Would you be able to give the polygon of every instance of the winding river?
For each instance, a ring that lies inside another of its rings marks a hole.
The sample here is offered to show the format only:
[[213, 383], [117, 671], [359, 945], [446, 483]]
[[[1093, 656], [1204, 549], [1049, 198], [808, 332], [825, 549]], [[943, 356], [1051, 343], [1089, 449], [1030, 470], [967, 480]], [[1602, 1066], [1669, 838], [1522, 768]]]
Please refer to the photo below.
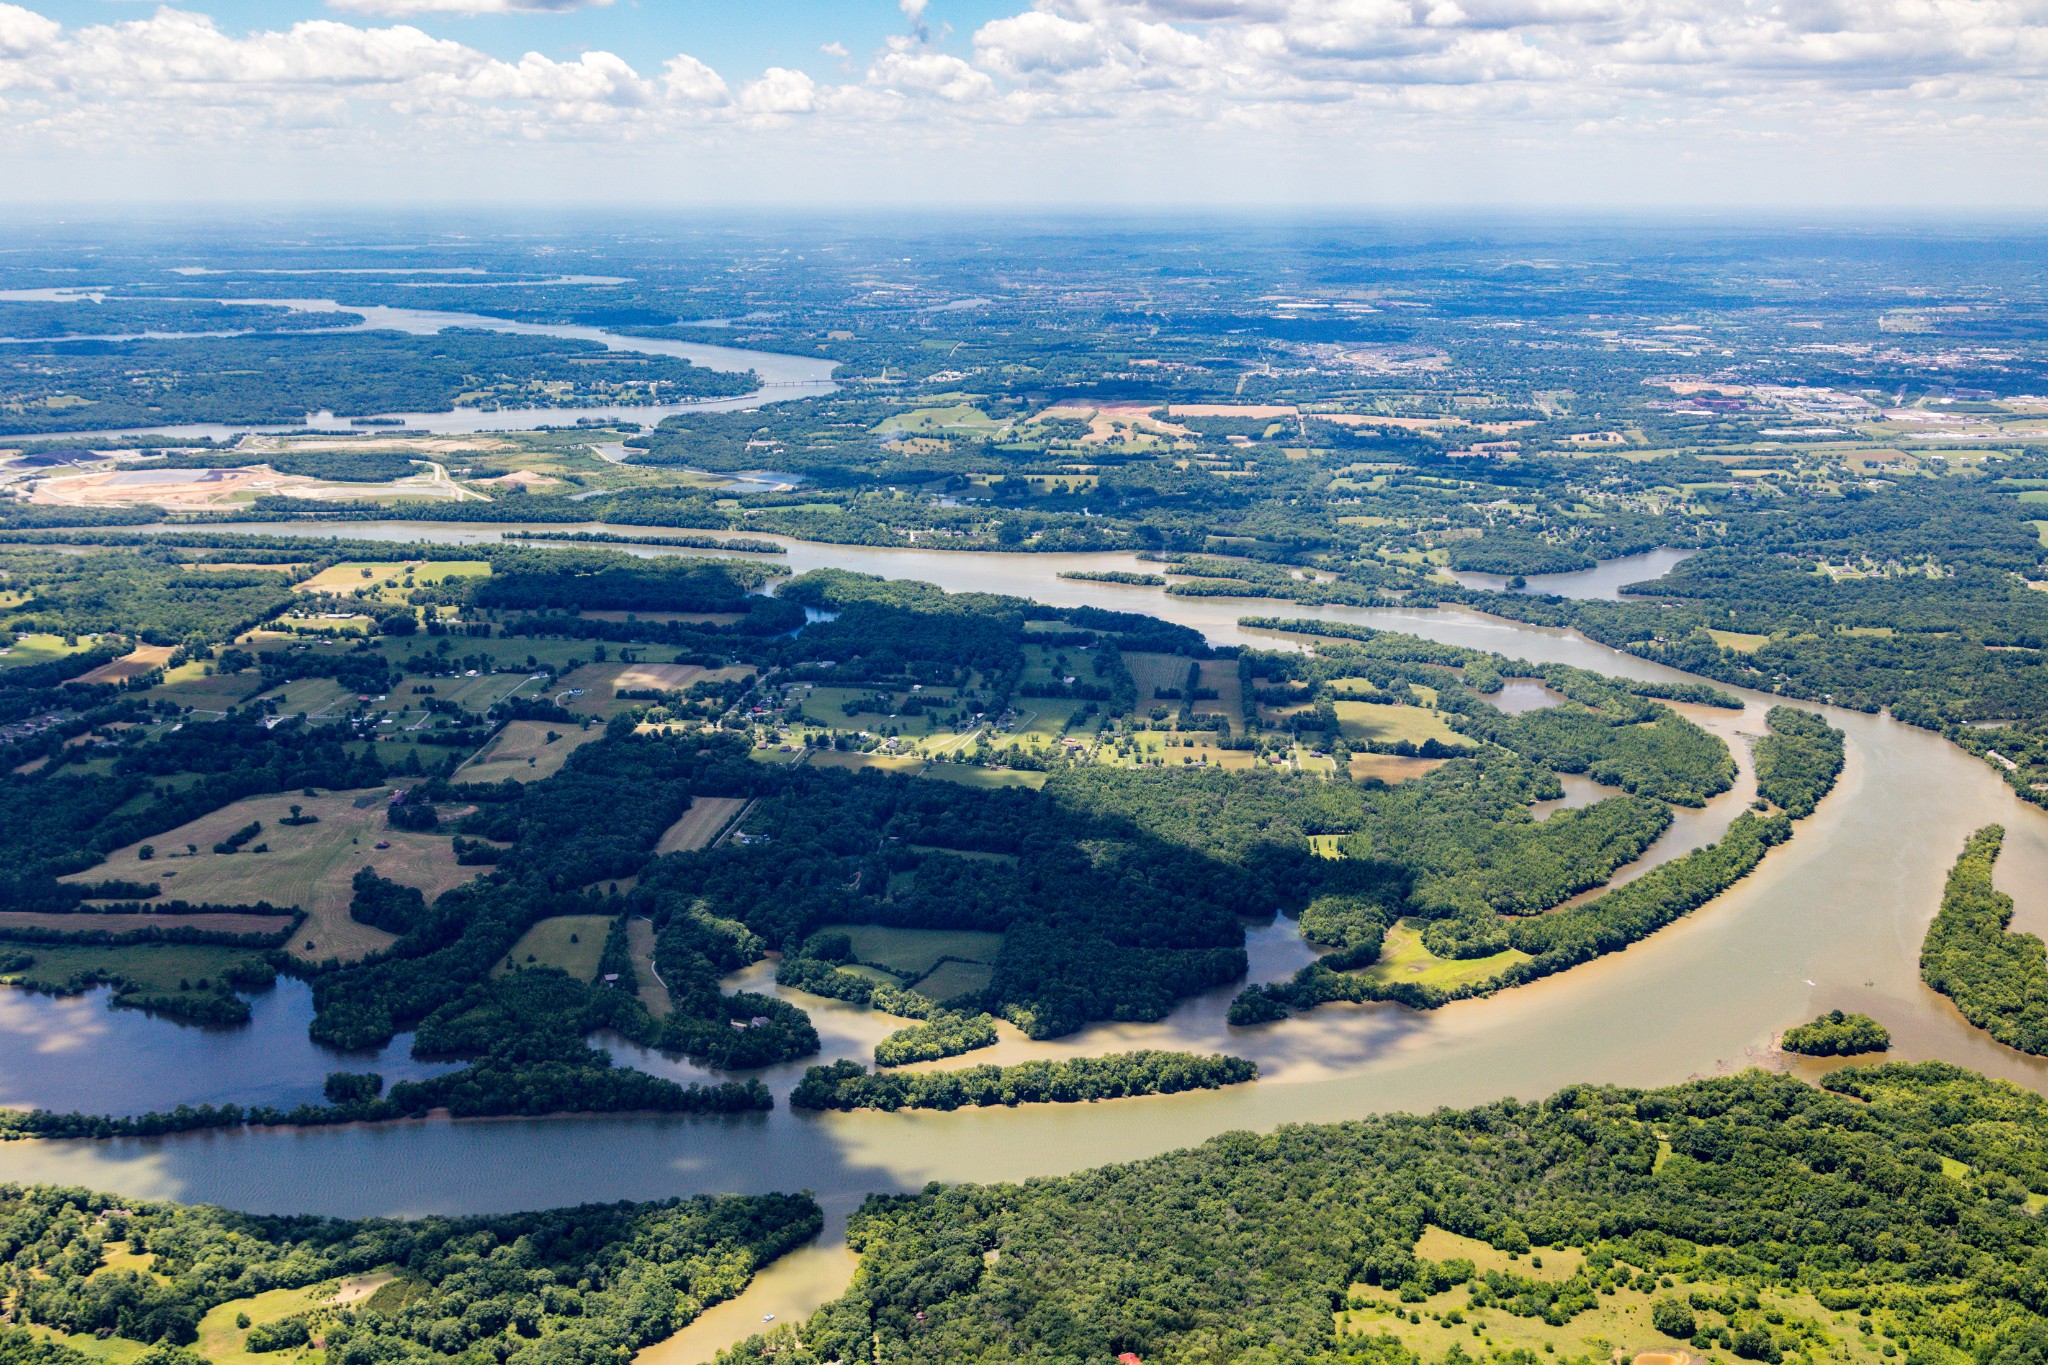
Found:
[[[280, 298], [199, 300], [232, 304], [277, 306], [310, 313], [348, 312], [364, 318], [357, 324], [289, 335], [318, 337], [368, 331], [394, 331], [425, 336], [455, 328], [596, 342], [611, 351], [678, 358], [709, 369], [734, 373], [755, 372], [762, 386], [750, 394], [675, 404], [574, 407], [481, 409], [373, 414], [370, 427], [328, 412], [309, 413], [303, 425], [198, 423], [87, 432], [48, 432], [41, 436], [96, 440], [146, 435], [224, 440], [249, 432], [353, 431], [385, 434], [393, 422], [403, 429], [440, 435], [533, 430], [545, 426], [573, 426], [581, 422], [632, 423], [648, 429], [668, 417], [687, 412], [748, 409], [767, 403], [824, 395], [837, 389], [831, 377], [838, 364], [830, 359], [623, 334], [592, 326], [524, 323], [481, 314], [376, 305], [346, 306], [330, 299]], [[155, 332], [103, 337], [0, 338], [0, 345], [32, 340], [39, 344], [82, 341], [169, 340], [250, 335], [254, 332], [221, 331], [192, 333]], [[0, 299], [31, 299], [59, 302], [93, 296], [90, 291], [21, 290], [0, 292]], [[6, 439], [40, 439], [26, 432]], [[602, 282], [605, 277], [575, 277], [580, 281]]]
[[[1827, 1064], [1785, 1058], [1770, 1048], [1775, 1033], [1832, 1007], [1868, 1011], [1892, 1030], [1898, 1059], [1945, 1059], [2048, 1093], [2048, 1064], [1993, 1044], [1917, 980], [1917, 952], [1948, 867], [1970, 830], [1997, 820], [2010, 830], [1997, 881], [2019, 899], [2018, 928], [2048, 928], [2048, 815], [2021, 802], [1990, 770], [1936, 736], [1881, 717], [1823, 708], [1848, 735], [1848, 764], [1834, 793], [1756, 873], [1708, 907], [1626, 951], [1489, 1000], [1464, 1002], [1427, 1014], [1384, 1005], [1334, 1006], [1261, 1030], [1232, 1030], [1222, 1021], [1229, 988], [1188, 1001], [1164, 1024], [1103, 1026], [1049, 1045], [1006, 1034], [999, 1059], [1151, 1046], [1227, 1050], [1258, 1059], [1264, 1078], [1233, 1090], [1111, 1103], [936, 1114], [792, 1113], [711, 1118], [612, 1116], [200, 1134], [158, 1140], [0, 1143], [0, 1179], [65, 1181], [145, 1197], [217, 1202], [249, 1210], [350, 1214], [490, 1211], [704, 1191], [813, 1190], [829, 1210], [828, 1237], [767, 1270], [745, 1294], [646, 1355], [645, 1365], [687, 1365], [760, 1326], [763, 1314], [794, 1315], [842, 1288], [853, 1264], [841, 1237], [846, 1215], [868, 1191], [913, 1189], [930, 1180], [1013, 1180], [1143, 1157], [1229, 1131], [1547, 1094], [1576, 1081], [1655, 1085], [1760, 1063], [1817, 1075]], [[1157, 588], [1061, 580], [1061, 570], [1138, 567], [1126, 554], [1012, 555], [830, 546], [791, 541], [780, 562], [797, 571], [827, 565], [1070, 604], [1143, 611], [1197, 628], [1217, 644], [1276, 642], [1236, 625], [1240, 614], [1279, 614], [1362, 624], [1640, 679], [1684, 676], [1565, 631], [1525, 626], [1463, 610], [1369, 609], [1170, 596]], [[1744, 735], [1761, 734], [1769, 696], [1747, 693], [1745, 712], [1689, 711], [1730, 739], [1745, 763], [1737, 791], [1678, 821], [1655, 856], [1714, 838], [1751, 790]], [[387, 522], [241, 526], [244, 531], [462, 543], [494, 540], [523, 526]], [[807, 996], [831, 1056], [864, 1054], [891, 1021]], [[1285, 922], [1251, 932], [1254, 978], [1277, 979], [1306, 959], [1307, 949]], [[690, 1071], [621, 1046], [619, 1060], [686, 1077]], [[0, 1101], [42, 1103], [31, 1075]], [[783, 1095], [802, 1068], [794, 1065], [765, 1077]], [[771, 978], [764, 963], [734, 982], [760, 988]], [[0, 1012], [8, 1048], [31, 1045]]]

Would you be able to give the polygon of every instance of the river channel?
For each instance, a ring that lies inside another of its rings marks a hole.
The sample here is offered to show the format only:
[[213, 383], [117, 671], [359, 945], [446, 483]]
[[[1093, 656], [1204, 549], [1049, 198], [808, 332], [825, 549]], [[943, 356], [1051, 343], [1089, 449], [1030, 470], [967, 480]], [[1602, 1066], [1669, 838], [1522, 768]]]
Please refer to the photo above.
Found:
[[[1003, 1058], [1150, 1046], [1231, 1051], [1260, 1061], [1262, 1080], [1225, 1091], [1078, 1106], [1043, 1105], [948, 1114], [794, 1113], [706, 1118], [611, 1116], [199, 1134], [156, 1140], [0, 1143], [0, 1179], [65, 1181], [145, 1197], [215, 1202], [250, 1210], [349, 1214], [491, 1211], [695, 1192], [811, 1189], [829, 1209], [828, 1238], [767, 1271], [739, 1302], [709, 1314], [658, 1356], [658, 1365], [683, 1365], [759, 1326], [764, 1311], [788, 1317], [843, 1287], [852, 1262], [835, 1236], [864, 1193], [946, 1181], [1012, 1180], [1144, 1157], [1226, 1131], [1545, 1095], [1577, 1081], [1656, 1085], [1757, 1064], [1826, 1069], [1772, 1052], [1774, 1034], [1831, 1007], [1867, 1011], [1893, 1031], [1897, 1059], [1944, 1059], [2048, 1093], [2048, 1063], [1995, 1045], [1917, 979], [1917, 953], [1948, 867], [1971, 830], [1996, 821], [2010, 830], [1997, 881], [2019, 899], [2019, 929], [2048, 923], [2048, 815], [2021, 802], [1988, 768], [1936, 736], [1879, 716], [1822, 708], [1848, 735], [1848, 764], [1833, 794], [1752, 876], [1704, 909], [1627, 950], [1495, 998], [1419, 1013], [1388, 1005], [1333, 1006], [1263, 1029], [1233, 1030], [1221, 1020], [1228, 989], [1188, 1001], [1164, 1024], [1102, 1026], [1051, 1045], [1006, 1037]], [[1278, 638], [1238, 627], [1240, 615], [1269, 614], [1351, 622], [1639, 679], [1686, 677], [1566, 631], [1526, 626], [1460, 609], [1371, 609], [1170, 596], [1155, 588], [1060, 579], [1061, 570], [1141, 567], [1127, 554], [1050, 555], [934, 552], [790, 542], [779, 562], [797, 571], [828, 565], [1052, 602], [1146, 612], [1199, 629], [1216, 644], [1276, 644]], [[206, 530], [475, 544], [535, 526], [388, 522], [209, 526]], [[1760, 734], [1771, 697], [1750, 693], [1743, 713], [1689, 709], [1743, 755], [1744, 785], [1702, 813], [1684, 812], [1672, 833], [1697, 844], [1724, 828], [1751, 781], [1742, 736]], [[859, 1055], [890, 1022], [834, 1003], [794, 996], [815, 1013], [830, 1055]], [[1307, 957], [1285, 921], [1251, 933], [1254, 978], [1277, 979]], [[620, 1061], [665, 1070], [662, 1060], [621, 1051]], [[783, 1094], [800, 1066], [768, 1079]], [[1622, 564], [1632, 582], [1655, 572]]]
[[[49, 432], [40, 435], [86, 441], [147, 435], [225, 440], [248, 432], [349, 431], [386, 434], [393, 428], [441, 435], [525, 431], [547, 426], [576, 426], [579, 422], [630, 423], [649, 429], [668, 417], [688, 412], [748, 409], [770, 402], [820, 396], [836, 389], [831, 377], [838, 364], [830, 359], [623, 334], [592, 326], [524, 323], [475, 313], [371, 305], [345, 306], [327, 298], [221, 299], [210, 302], [277, 306], [308, 313], [346, 312], [363, 317], [362, 323], [289, 335], [315, 338], [373, 330], [429, 335], [453, 328], [596, 342], [608, 350], [681, 359], [709, 369], [733, 373], [754, 372], [762, 386], [750, 394], [675, 404], [483, 409], [459, 408], [438, 412], [399, 412], [368, 415], [371, 426], [328, 412], [309, 413], [303, 424], [181, 424], [91, 432]], [[0, 338], [0, 345], [32, 341], [38, 344], [242, 336], [253, 332], [222, 331], [197, 333], [141, 333], [107, 337]], [[37, 299], [57, 302], [92, 297], [92, 291], [0, 291], [0, 299]], [[36, 433], [17, 433], [8, 440], [40, 439]]]

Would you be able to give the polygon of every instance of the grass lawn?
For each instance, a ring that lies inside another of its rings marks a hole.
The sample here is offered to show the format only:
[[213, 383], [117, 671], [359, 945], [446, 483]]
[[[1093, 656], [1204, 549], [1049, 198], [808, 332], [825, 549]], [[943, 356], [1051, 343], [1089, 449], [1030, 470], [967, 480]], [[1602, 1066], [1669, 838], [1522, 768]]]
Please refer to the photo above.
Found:
[[1486, 980], [1513, 964], [1530, 960], [1529, 955], [1513, 949], [1483, 958], [1458, 960], [1438, 958], [1423, 946], [1419, 924], [1404, 918], [1387, 930], [1380, 959], [1362, 974], [1369, 979], [1381, 982], [1410, 982], [1447, 989]]
[[[66, 879], [74, 881], [129, 880], [159, 882], [166, 898], [228, 905], [260, 902], [304, 908], [310, 917], [286, 948], [296, 955], [318, 960], [332, 956], [352, 960], [390, 944], [393, 936], [350, 919], [351, 880], [359, 868], [372, 865], [382, 875], [420, 888], [430, 899], [473, 878], [477, 870], [456, 864], [448, 834], [391, 830], [384, 819], [385, 789], [361, 792], [265, 796], [237, 802], [173, 830], [113, 852], [102, 864]], [[264, 828], [243, 852], [227, 856], [211, 852], [212, 845], [255, 820]], [[297, 827], [280, 824], [295, 803], [318, 822]], [[156, 856], [146, 863], [137, 856], [143, 842], [154, 845]], [[185, 857], [186, 845], [196, 845], [198, 853]], [[267, 854], [247, 851], [268, 843]]]
[[1419, 745], [1430, 738], [1448, 746], [1471, 747], [1471, 740], [1450, 729], [1438, 712], [1419, 707], [1378, 703], [1339, 701], [1334, 704], [1344, 735], [1348, 738], [1387, 743], [1406, 741]]
[[987, 768], [975, 765], [955, 763], [935, 763], [926, 767], [919, 776], [982, 789], [1025, 787], [1035, 790], [1042, 788], [1048, 776], [1042, 772]]
[[593, 725], [585, 729], [566, 722], [511, 721], [455, 774], [455, 781], [493, 783], [509, 778], [522, 782], [539, 781], [559, 771], [577, 748], [603, 737], [603, 728]]
[[856, 961], [914, 977], [931, 972], [945, 956], [981, 963], [991, 963], [1004, 937], [998, 933], [958, 930], [911, 929], [861, 924], [824, 925], [823, 932], [846, 933], [852, 941]]
[[602, 915], [566, 915], [541, 920], [526, 931], [509, 952], [510, 964], [501, 961], [492, 970], [493, 976], [501, 976], [512, 970], [538, 966], [558, 967], [580, 981], [594, 981], [611, 921], [610, 917]]

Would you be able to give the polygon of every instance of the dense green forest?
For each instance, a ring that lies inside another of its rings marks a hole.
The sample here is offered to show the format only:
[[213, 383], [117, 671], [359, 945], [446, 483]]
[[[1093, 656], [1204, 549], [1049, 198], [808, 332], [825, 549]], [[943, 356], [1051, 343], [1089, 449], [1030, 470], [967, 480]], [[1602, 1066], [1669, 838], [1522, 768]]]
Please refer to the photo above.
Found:
[[2048, 951], [2038, 936], [2008, 929], [2015, 908], [2011, 897], [1993, 888], [1993, 868], [2004, 841], [2004, 827], [1993, 825], [1974, 833], [1950, 872], [1939, 909], [1926, 934], [1920, 957], [1920, 973], [1929, 986], [1952, 999], [1965, 1018], [2004, 1044], [2037, 1055], [2048, 1054]]
[[1070, 1103], [1180, 1092], [1248, 1082], [1257, 1077], [1257, 1065], [1239, 1058], [1154, 1051], [914, 1073], [888, 1072], [868, 1073], [858, 1062], [844, 1061], [810, 1069], [791, 1096], [792, 1108], [827, 1110], [878, 1109], [952, 1109], [1042, 1102]]
[[320, 409], [346, 416], [401, 411], [444, 411], [454, 407], [543, 407], [600, 402], [658, 402], [750, 392], [756, 377], [696, 367], [678, 359], [611, 353], [598, 343], [452, 329], [431, 336], [377, 331], [326, 335], [311, 331], [175, 341], [32, 341], [0, 349], [0, 432], [95, 431], [155, 424], [296, 422]]
[[[675, 1332], [708, 1307], [739, 1294], [758, 1269], [819, 1232], [821, 1211], [806, 1195], [773, 1195], [609, 1204], [483, 1217], [345, 1220], [302, 1216], [263, 1217], [209, 1207], [123, 1200], [77, 1188], [0, 1186], [0, 1251], [12, 1325], [0, 1337], [0, 1358], [62, 1365], [103, 1358], [108, 1341], [190, 1347], [209, 1318], [231, 1317], [234, 1346], [256, 1354], [294, 1348], [320, 1337], [330, 1359], [360, 1362], [494, 1359], [531, 1365], [610, 1365]], [[315, 1293], [261, 1301], [256, 1296], [317, 1287], [367, 1273], [384, 1278], [374, 1294], [338, 1305]], [[30, 1345], [29, 1326], [64, 1335], [41, 1351]], [[200, 1356], [173, 1349], [165, 1365], [186, 1365]]]
[[[1553, 1324], [1564, 1362], [1684, 1345], [1760, 1360], [1837, 1358], [1845, 1348], [1940, 1362], [2028, 1359], [2048, 1342], [2048, 1312], [2037, 1292], [2045, 1236], [2029, 1195], [2048, 1187], [2047, 1114], [2039, 1097], [1950, 1067], [1929, 1064], [1836, 1071], [1821, 1089], [1756, 1071], [1654, 1091], [1578, 1086], [1537, 1104], [1506, 1100], [1472, 1110], [1225, 1135], [1189, 1151], [1023, 1185], [963, 1186], [869, 1199], [849, 1231], [863, 1261], [849, 1292], [802, 1324], [781, 1326], [732, 1353], [731, 1361], [883, 1359], [1153, 1359], [1413, 1364], [1433, 1335], [1381, 1308], [1455, 1307], [1476, 1332], [1450, 1360], [1479, 1358], [1490, 1324]], [[1674, 1302], [1687, 1314], [1659, 1313], [1660, 1329], [1588, 1349], [1582, 1325], [1622, 1302]], [[1508, 1254], [1494, 1271], [1419, 1256], [1416, 1244], [1433, 1225]]]
[[1845, 1056], [1889, 1050], [1890, 1033], [1867, 1014], [1846, 1013], [1838, 1009], [1785, 1032], [1780, 1042], [1785, 1051], [1811, 1056]]

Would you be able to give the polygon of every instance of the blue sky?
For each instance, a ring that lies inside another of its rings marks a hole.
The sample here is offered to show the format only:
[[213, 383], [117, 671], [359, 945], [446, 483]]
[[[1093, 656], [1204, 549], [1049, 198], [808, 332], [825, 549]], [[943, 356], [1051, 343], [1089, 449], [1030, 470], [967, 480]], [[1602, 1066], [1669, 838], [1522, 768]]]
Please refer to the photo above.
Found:
[[[530, 50], [565, 58], [593, 48], [615, 52], [637, 66], [656, 67], [678, 52], [689, 52], [717, 68], [755, 74], [771, 65], [800, 66], [820, 76], [837, 68], [837, 60], [820, 51], [827, 44], [838, 42], [853, 52], [866, 52], [908, 27], [896, 0], [615, 0], [611, 5], [554, 13], [455, 15], [411, 14], [398, 20], [512, 61]], [[286, 27], [296, 20], [345, 17], [361, 23], [372, 17], [344, 15], [317, 0], [220, 0], [182, 6], [208, 13], [224, 27], [244, 30]], [[964, 38], [983, 23], [1021, 8], [991, 0], [939, 0], [930, 7], [928, 24], [944, 47], [965, 47]], [[155, 8], [154, 0], [51, 0], [28, 7], [70, 26], [95, 24]], [[947, 42], [944, 30], [951, 25], [955, 41]]]
[[122, 0], [0, 0], [0, 206], [156, 199], [409, 203], [953, 205], [2041, 208], [2048, 198], [2048, 0], [1008, 0]]

